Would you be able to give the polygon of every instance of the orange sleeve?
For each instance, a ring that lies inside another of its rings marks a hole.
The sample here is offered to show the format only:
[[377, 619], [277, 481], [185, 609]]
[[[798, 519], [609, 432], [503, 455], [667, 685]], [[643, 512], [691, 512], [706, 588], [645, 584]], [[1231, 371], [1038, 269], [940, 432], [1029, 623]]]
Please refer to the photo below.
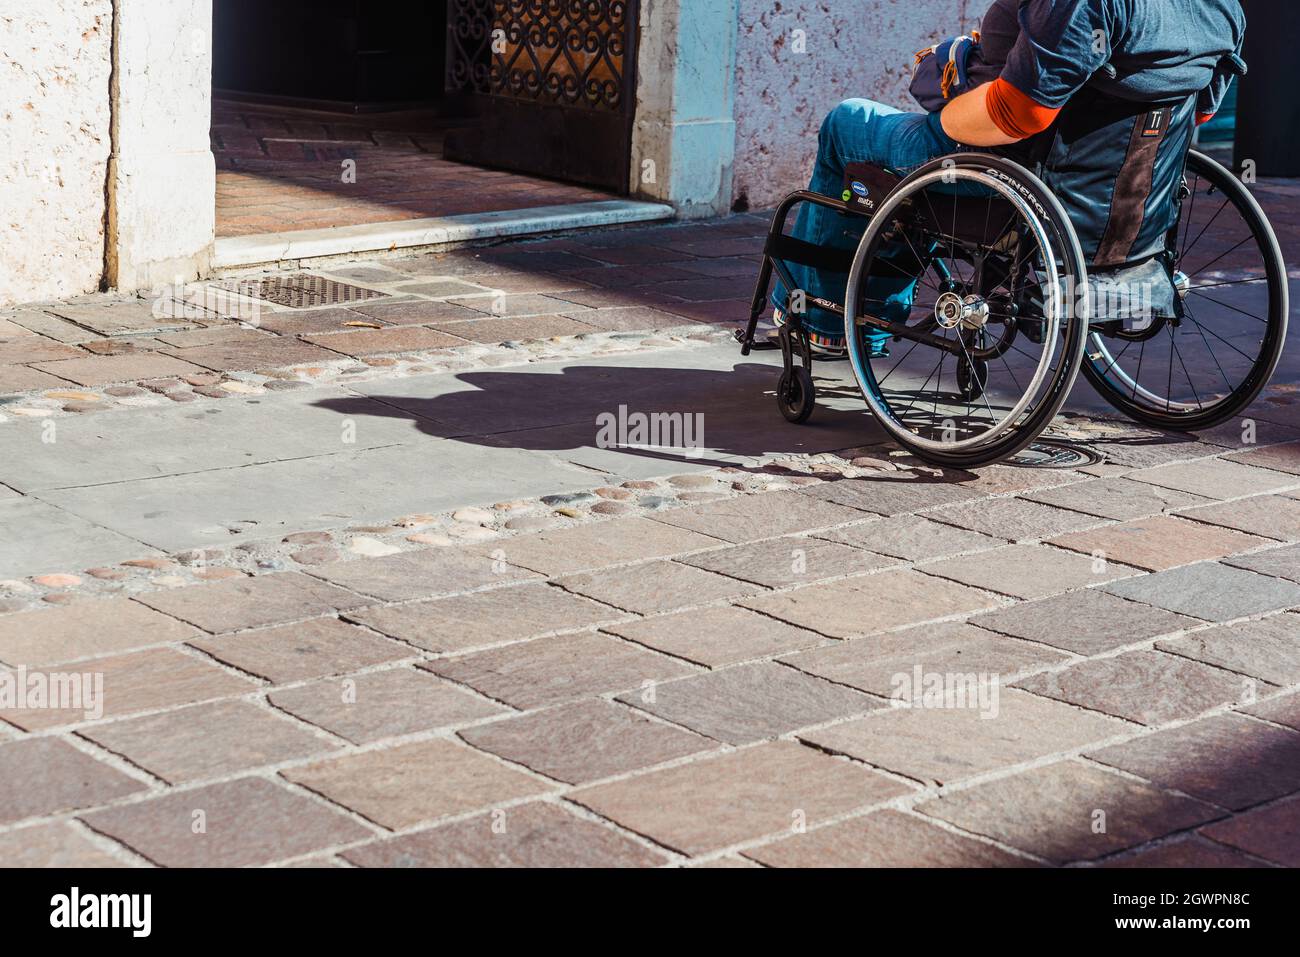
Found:
[[1022, 140], [1046, 130], [1060, 112], [1059, 108], [1044, 107], [1000, 76], [989, 86], [986, 101], [988, 111], [993, 122], [1003, 133], [1018, 140]]

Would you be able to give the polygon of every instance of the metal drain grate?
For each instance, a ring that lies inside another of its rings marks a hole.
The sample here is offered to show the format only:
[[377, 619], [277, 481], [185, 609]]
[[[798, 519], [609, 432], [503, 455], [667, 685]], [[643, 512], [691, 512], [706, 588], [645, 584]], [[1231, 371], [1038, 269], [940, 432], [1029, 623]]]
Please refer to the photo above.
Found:
[[385, 293], [309, 274], [265, 277], [257, 279], [234, 280], [224, 283], [223, 287], [244, 296], [294, 308], [306, 308], [355, 302], [388, 297]]
[[1104, 461], [1104, 456], [1084, 445], [1048, 440], [1038, 440], [1016, 455], [1005, 460], [1004, 464], [1017, 467], [1061, 469], [1070, 469], [1099, 464]]

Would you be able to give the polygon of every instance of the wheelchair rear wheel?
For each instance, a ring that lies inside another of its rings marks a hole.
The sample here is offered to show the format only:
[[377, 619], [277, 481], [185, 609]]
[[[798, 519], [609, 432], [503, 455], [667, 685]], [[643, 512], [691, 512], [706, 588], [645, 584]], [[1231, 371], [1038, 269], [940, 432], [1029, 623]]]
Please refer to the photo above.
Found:
[[[1039, 179], [1018, 164], [989, 154], [961, 153], [927, 164], [899, 184], [885, 199], [869, 223], [854, 259], [847, 286], [845, 327], [850, 359], [863, 396], [881, 424], [902, 447], [932, 464], [960, 468], [978, 466], [1011, 456], [1033, 442], [1058, 412], [1079, 372], [1086, 335], [1086, 269], [1077, 236], [1062, 206]], [[899, 343], [883, 356], [871, 346], [891, 336]]]
[[1235, 417], [1254, 401], [1274, 373], [1286, 339], [1289, 305], [1286, 265], [1275, 234], [1255, 198], [1230, 170], [1194, 150], [1188, 154], [1179, 223], [1169, 236], [1182, 315], [1177, 319], [1160, 321], [1144, 333], [1105, 334], [1095, 331], [1090, 335], [1083, 374], [1112, 406], [1135, 420], [1155, 427], [1185, 431], [1207, 429]]

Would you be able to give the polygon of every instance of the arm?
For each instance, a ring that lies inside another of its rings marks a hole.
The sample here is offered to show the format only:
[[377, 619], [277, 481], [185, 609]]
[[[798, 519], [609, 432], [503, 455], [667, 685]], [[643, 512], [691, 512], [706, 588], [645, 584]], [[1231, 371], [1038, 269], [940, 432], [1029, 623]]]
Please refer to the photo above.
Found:
[[941, 113], [940, 120], [944, 131], [954, 140], [965, 145], [983, 147], [1007, 145], [1019, 141], [1020, 137], [1010, 136], [996, 125], [988, 109], [987, 96], [992, 84], [984, 84], [954, 99]]

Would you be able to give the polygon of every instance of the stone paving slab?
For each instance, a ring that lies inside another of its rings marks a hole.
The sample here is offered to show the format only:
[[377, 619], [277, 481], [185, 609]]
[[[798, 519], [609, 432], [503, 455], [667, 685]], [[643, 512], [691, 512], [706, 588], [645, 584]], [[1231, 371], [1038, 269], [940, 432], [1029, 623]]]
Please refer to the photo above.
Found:
[[1300, 798], [1293, 796], [1287, 799], [1265, 807], [1256, 809], [1226, 820], [1217, 822], [1203, 829], [1204, 834], [1214, 840], [1288, 867], [1300, 867]]
[[1300, 588], [1292, 583], [1214, 562], [1207, 562], [1102, 586], [1112, 594], [1161, 607], [1179, 614], [1219, 622], [1300, 606]]
[[907, 787], [878, 773], [788, 742], [773, 742], [718, 757], [574, 792], [570, 797], [591, 810], [657, 842], [694, 856], [760, 837], [788, 832], [801, 821], [809, 825], [907, 793]]
[[[363, 840], [372, 833], [342, 813], [262, 778], [246, 778], [187, 791], [175, 792], [136, 803], [84, 815], [82, 819], [95, 830], [117, 840], [154, 863], [166, 867], [234, 867], [259, 865], [302, 855], [336, 844]], [[205, 831], [195, 834], [196, 814], [200, 813]]]
[[444, 739], [402, 744], [387, 750], [357, 753], [287, 770], [281, 773], [288, 780], [308, 788], [390, 830], [403, 829], [439, 818], [495, 806], [551, 790], [545, 783], [464, 746]]
[[1170, 516], [1158, 516], [1092, 530], [1067, 534], [1051, 539], [1050, 544], [1088, 555], [1103, 555], [1107, 563], [1118, 562], [1148, 571], [1161, 571], [1195, 562], [1216, 559], [1268, 545], [1267, 540], [1226, 529], [1191, 522]]
[[15, 577], [26, 574], [59, 572], [69, 568], [89, 567], [162, 554], [159, 550], [74, 512], [33, 498], [0, 499], [0, 524], [6, 531], [0, 542], [0, 577]]
[[65, 821], [56, 823], [37, 825], [0, 835], [0, 859], [5, 861], [6, 867], [19, 868], [105, 868], [131, 866], [123, 860], [107, 852], [76, 825]]
[[579, 702], [462, 730], [459, 735], [473, 746], [568, 784], [587, 783], [717, 749], [717, 742], [687, 730], [651, 720], [628, 709], [603, 700]]
[[984, 835], [1053, 862], [1091, 860], [1220, 817], [1224, 813], [1194, 799], [1172, 795], [1151, 786], [1079, 761], [1064, 761], [986, 783], [919, 804], [918, 810], [971, 832]]
[[457, 657], [429, 661], [420, 666], [519, 709], [562, 703], [572, 699], [653, 685], [666, 680], [692, 673], [696, 668], [604, 635], [585, 633], [540, 639]]
[[1300, 476], [1300, 442], [1289, 442], [1238, 452], [1225, 456], [1228, 460], [1251, 466], [1266, 468]]
[[645, 564], [563, 577], [556, 582], [565, 589], [623, 610], [644, 615], [654, 614], [753, 594], [763, 589], [759, 586], [672, 561], [656, 561]]
[[0, 824], [97, 805], [146, 790], [147, 785], [86, 754], [63, 741], [48, 737], [42, 737], [0, 744]]
[[770, 867], [940, 867], [951, 868], [1026, 867], [1035, 865], [1026, 858], [1018, 857], [993, 845], [942, 828], [918, 816], [883, 810], [782, 839], [745, 852], [745, 856]]
[[[160, 647], [126, 654], [79, 661], [74, 671], [97, 682], [102, 675], [102, 717], [106, 719], [244, 694], [256, 688], [255, 682], [230, 673], [194, 655], [181, 652], [172, 647]], [[88, 712], [84, 698], [77, 706], [56, 707], [29, 705], [0, 710], [0, 718], [26, 731], [39, 731], [98, 719], [97, 715]]]
[[1182, 510], [1178, 514], [1191, 520], [1234, 529], [1261, 537], [1290, 541], [1300, 539], [1300, 501], [1281, 495], [1262, 495], [1242, 500], [1190, 508]]
[[1257, 620], [1203, 630], [1182, 637], [1156, 642], [1156, 648], [1241, 674], [1253, 676], [1275, 685], [1284, 686], [1300, 684], [1300, 614], [1284, 613]]
[[1176, 633], [1201, 624], [1197, 620], [1134, 601], [1128, 601], [1098, 589], [1084, 589], [1063, 595], [1001, 609], [973, 617], [971, 623], [985, 629], [1051, 646], [1082, 655], [1102, 654], [1123, 646]]
[[733, 605], [691, 610], [604, 626], [603, 630], [667, 654], [711, 668], [830, 644], [831, 640], [821, 635]]
[[800, 738], [833, 753], [848, 755], [865, 763], [926, 783], [945, 785], [1001, 768], [1009, 767], [1122, 734], [1128, 727], [1121, 722], [1098, 715], [1083, 714], [1070, 707], [1015, 690], [1005, 690], [993, 700], [956, 701], [949, 707], [892, 707], [860, 719], [801, 734]]
[[883, 555], [915, 562], [943, 558], [962, 553], [984, 551], [1004, 544], [1003, 540], [932, 521], [922, 516], [904, 514], [881, 520], [869, 521], [818, 533], [817, 537], [861, 548]]
[[996, 607], [1000, 603], [989, 595], [968, 587], [909, 570], [887, 571], [800, 588], [793, 591], [743, 600], [742, 605], [792, 624], [838, 638], [847, 638]]
[[0, 661], [12, 666], [39, 666], [133, 650], [143, 646], [182, 641], [199, 633], [194, 627], [124, 598], [111, 598], [85, 602], [65, 607], [0, 617]]
[[1199, 663], [1153, 651], [1132, 651], [1113, 657], [1095, 659], [1077, 664], [1060, 671], [1031, 676], [1017, 682], [1016, 686], [1032, 692], [1147, 725], [1189, 718], [1221, 706], [1249, 702], [1257, 691], [1256, 682]]
[[742, 543], [798, 532], [805, 532], [861, 520], [863, 514], [857, 509], [822, 501], [794, 492], [777, 492], [759, 499], [736, 499], [707, 504], [693, 509], [670, 512], [657, 516], [655, 520], [734, 543]]
[[656, 685], [653, 695], [635, 692], [621, 696], [618, 700], [728, 744], [743, 745], [782, 735], [798, 729], [881, 708], [880, 702], [858, 692], [770, 661], [739, 666]]
[[1124, 743], [1088, 753], [1089, 759], [1139, 776], [1164, 788], [1175, 790], [1222, 807], [1239, 810], [1300, 790], [1300, 734], [1236, 715], [1225, 714], [1136, 738]]
[[273, 706], [356, 744], [364, 744], [383, 739], [464, 724], [507, 713], [507, 709], [417, 669], [396, 668], [343, 679], [326, 680], [272, 691], [267, 698]]
[[1067, 657], [1054, 651], [991, 633], [964, 623], [944, 623], [917, 627], [836, 644], [788, 656], [781, 660], [803, 671], [883, 697], [896, 698], [900, 689], [900, 676], [910, 680], [917, 668], [923, 673], [981, 673], [1005, 676], [1066, 662]]
[[447, 595], [466, 590], [536, 578], [535, 574], [505, 561], [499, 561], [467, 549], [449, 548], [407, 552], [376, 558], [367, 562], [344, 561], [318, 566], [312, 574], [357, 593], [388, 601], [401, 601]]
[[1099, 525], [1101, 521], [1095, 517], [1018, 498], [989, 498], [938, 509], [928, 514], [933, 520], [993, 537], [1019, 542], [1044, 539], [1066, 532]]
[[825, 579], [859, 574], [889, 566], [897, 561], [837, 543], [809, 537], [785, 537], [710, 551], [680, 559], [686, 564], [767, 587], [778, 588], [814, 582]]
[[978, 495], [975, 491], [955, 482], [936, 481], [928, 476], [910, 474], [898, 476], [887, 474], [867, 479], [843, 480], [802, 490], [801, 494], [814, 499], [885, 516], [906, 514], [970, 499]]
[[1259, 704], [1240, 709], [1244, 712], [1271, 722], [1300, 731], [1300, 695], [1293, 692], [1272, 698]]
[[315, 756], [338, 746], [302, 728], [272, 711], [238, 699], [196, 706], [84, 728], [79, 734], [171, 784], [181, 784], [238, 773], [269, 764]]
[[1229, 499], [1274, 492], [1298, 485], [1296, 476], [1219, 459], [1201, 462], [1172, 465], [1138, 471], [1128, 475], [1130, 479], [1214, 499]]
[[619, 610], [570, 593], [548, 584], [528, 583], [511, 587], [506, 595], [493, 590], [394, 606], [386, 606], [346, 613], [347, 618], [381, 633], [432, 652], [452, 652], [527, 639], [550, 633], [582, 629], [596, 624], [617, 622], [630, 617]]
[[320, 618], [297, 623], [247, 631], [237, 634], [192, 641], [191, 645], [220, 661], [241, 671], [277, 684], [342, 674], [411, 657], [413, 651], [409, 647], [332, 618]]
[[1267, 866], [1259, 861], [1233, 849], [1196, 835], [1191, 835], [1172, 839], [1109, 858], [1100, 864], [1105, 867], [1154, 869], [1159, 868], [1250, 868]]
[[919, 570], [932, 575], [1021, 599], [1034, 599], [1137, 575], [1136, 570], [1116, 561], [1098, 561], [1091, 556], [1042, 545], [1024, 544], [1006, 546], [971, 556], [956, 557], [918, 565]]
[[168, 592], [156, 592], [137, 596], [136, 600], [171, 617], [193, 624], [212, 635], [330, 614], [369, 604], [367, 599], [343, 588], [292, 571], [256, 577], [243, 578]]
[[513, 808], [354, 848], [344, 853], [343, 857], [359, 867], [519, 867], [536, 868], [559, 867], [651, 867], [663, 864], [668, 856], [607, 827], [580, 817], [555, 803], [532, 802]]
[[1256, 552], [1252, 554], [1225, 559], [1225, 564], [1259, 573], [1300, 583], [1300, 545], [1289, 545]]
[[1049, 489], [1027, 492], [1022, 496], [1031, 501], [1084, 513], [1107, 519], [1129, 521], [1209, 502], [1205, 497], [1119, 477], [1102, 481], [1071, 484]]
[[518, 537], [479, 551], [485, 555], [500, 549], [509, 563], [547, 575], [582, 572], [606, 566], [640, 560], [665, 557], [717, 546], [722, 543], [717, 538], [640, 517], [611, 520], [597, 524], [535, 533]]

